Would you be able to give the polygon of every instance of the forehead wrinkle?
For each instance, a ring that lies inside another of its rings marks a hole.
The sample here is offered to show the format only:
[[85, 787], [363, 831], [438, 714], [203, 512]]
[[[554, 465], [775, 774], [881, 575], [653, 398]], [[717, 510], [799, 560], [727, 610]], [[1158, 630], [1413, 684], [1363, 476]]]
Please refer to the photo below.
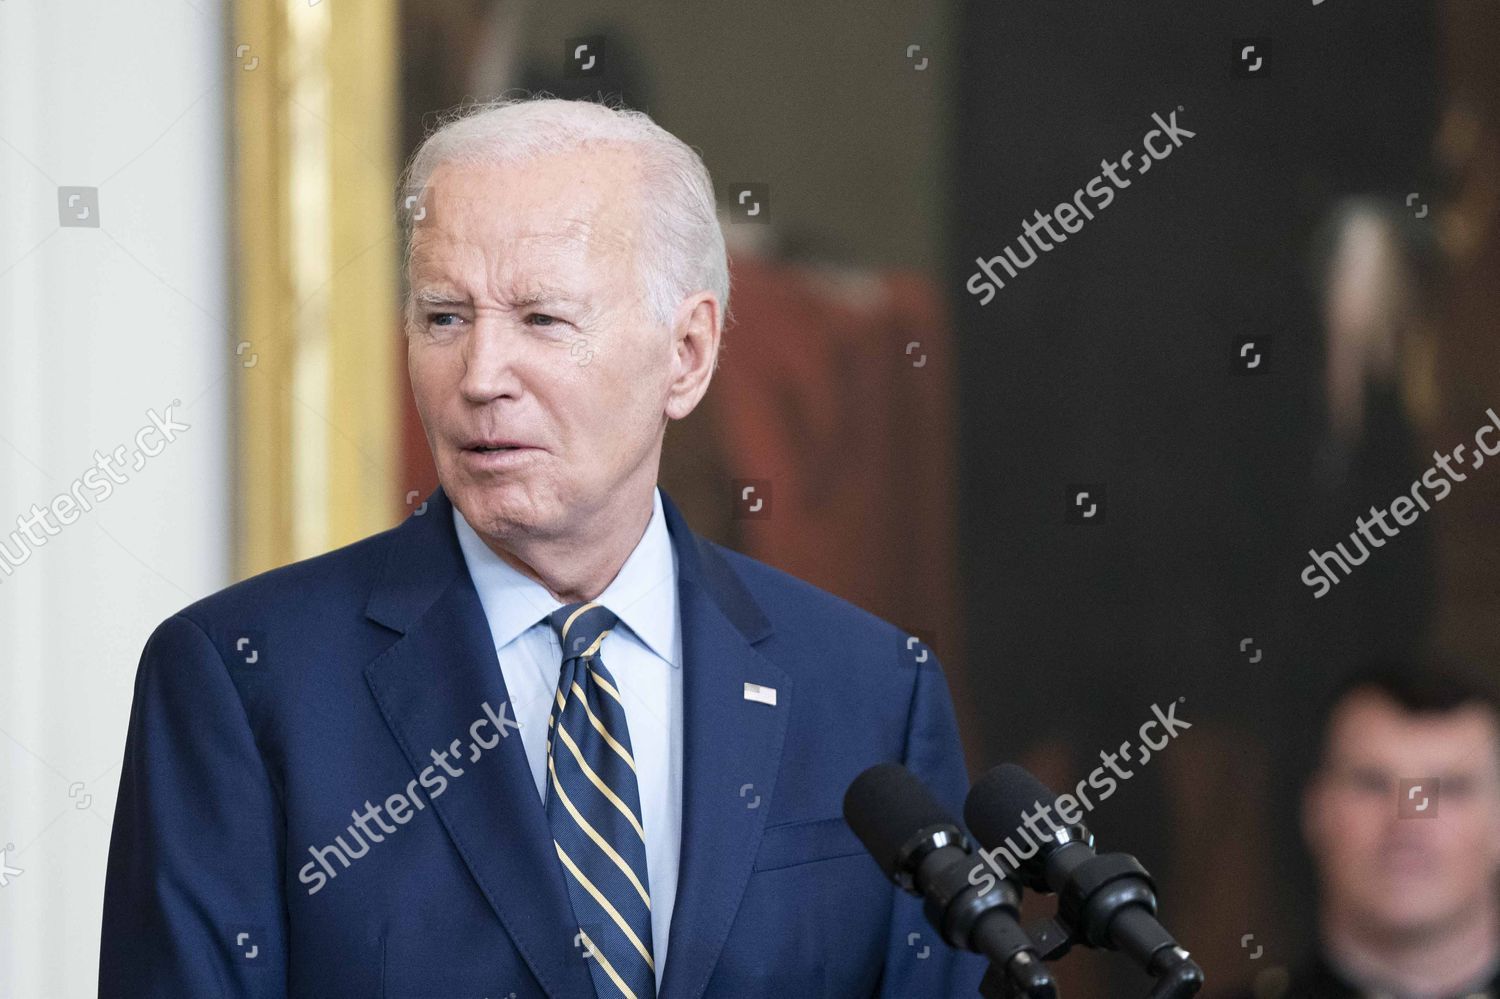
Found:
[[451, 283], [450, 277], [474, 261], [476, 245], [471, 238], [444, 228], [435, 231], [419, 232], [412, 240], [407, 260], [408, 277], [414, 281], [420, 272], [426, 275], [426, 283]]
[[616, 223], [613, 217], [606, 219], [603, 224], [594, 219], [569, 217], [558, 229], [526, 232], [519, 239], [553, 250], [564, 251], [573, 248], [581, 250], [585, 256], [605, 257], [632, 254], [637, 242], [636, 235], [629, 226]]
[[[636, 258], [638, 235], [624, 220], [632, 205], [617, 200], [595, 204], [581, 213], [578, 208], [563, 208], [558, 218], [524, 221], [517, 232], [496, 232], [485, 239], [481, 212], [447, 213], [447, 225], [439, 212], [439, 226], [428, 230], [413, 248], [411, 273], [420, 287], [437, 287], [439, 301], [468, 300], [475, 291], [520, 308], [551, 299], [587, 306], [579, 280], [596, 284], [612, 261], [623, 261], [624, 268], [608, 277], [625, 281], [630, 295], [640, 294], [636, 287], [641, 264]], [[482, 281], [484, 290], [467, 287], [474, 278]], [[554, 273], [564, 276], [561, 281], [551, 279]], [[430, 299], [414, 298], [414, 302], [427, 303]]]
[[596, 227], [591, 219], [571, 216], [562, 220], [558, 228], [548, 229], [530, 229], [521, 235], [521, 239], [548, 244], [563, 244], [572, 243], [586, 246], [595, 234]]
[[[579, 227], [588, 231], [588, 237], [581, 237], [574, 231], [533, 233], [522, 236], [527, 246], [495, 256], [489, 269], [488, 280], [491, 291], [499, 297], [508, 297], [520, 304], [534, 304], [542, 300], [564, 300], [587, 305], [586, 292], [602, 285], [607, 277], [611, 282], [621, 276], [609, 268], [611, 261], [624, 261], [624, 280], [631, 281], [637, 268], [631, 253], [612, 252], [634, 244], [627, 238], [596, 239], [599, 230], [585, 224]], [[500, 296], [502, 289], [509, 294]]]

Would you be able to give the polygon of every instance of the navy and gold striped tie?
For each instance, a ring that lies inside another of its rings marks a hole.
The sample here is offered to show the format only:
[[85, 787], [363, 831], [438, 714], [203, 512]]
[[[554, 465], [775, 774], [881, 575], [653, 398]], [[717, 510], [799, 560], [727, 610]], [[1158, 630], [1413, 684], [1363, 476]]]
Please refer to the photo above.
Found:
[[552, 613], [549, 620], [562, 645], [561, 673], [550, 716], [547, 744], [548, 786], [546, 813], [584, 946], [590, 951], [590, 968], [598, 997], [656, 997], [647, 859], [637, 779], [626, 718], [617, 684], [600, 659], [600, 646], [619, 618], [605, 607], [592, 601], [569, 604]]

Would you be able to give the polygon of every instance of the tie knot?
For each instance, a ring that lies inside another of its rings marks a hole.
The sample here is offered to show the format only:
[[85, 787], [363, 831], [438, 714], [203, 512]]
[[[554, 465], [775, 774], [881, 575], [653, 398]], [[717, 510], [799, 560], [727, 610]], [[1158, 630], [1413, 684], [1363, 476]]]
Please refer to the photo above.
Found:
[[593, 601], [568, 604], [549, 614], [550, 623], [560, 642], [565, 660], [581, 656], [596, 655], [602, 638], [618, 622], [618, 617], [606, 607]]

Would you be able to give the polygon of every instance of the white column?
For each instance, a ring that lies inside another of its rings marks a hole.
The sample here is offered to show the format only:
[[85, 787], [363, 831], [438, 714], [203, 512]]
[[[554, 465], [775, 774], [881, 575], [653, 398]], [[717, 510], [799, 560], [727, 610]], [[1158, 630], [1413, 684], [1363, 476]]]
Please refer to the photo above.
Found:
[[[231, 426], [235, 342], [228, 291], [226, 126], [230, 75], [252, 59], [225, 36], [225, 11], [211, 0], [0, 0], [0, 850], [0, 995], [82, 997], [95, 995], [104, 868], [135, 670], [145, 639], [158, 622], [229, 581]], [[170, 420], [188, 426], [168, 442], [157, 432], [136, 438], [170, 407]], [[36, 506], [50, 509], [32, 528], [39, 545], [18, 527]], [[99, 469], [95, 457], [124, 447], [124, 463]]]

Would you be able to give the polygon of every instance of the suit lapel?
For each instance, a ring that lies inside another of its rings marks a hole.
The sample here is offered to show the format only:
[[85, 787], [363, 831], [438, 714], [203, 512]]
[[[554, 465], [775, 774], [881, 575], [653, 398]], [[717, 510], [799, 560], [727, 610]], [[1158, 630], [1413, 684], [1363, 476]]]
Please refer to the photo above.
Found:
[[[683, 813], [679, 879], [661, 999], [695, 999], [704, 991], [725, 943], [751, 873], [780, 766], [792, 691], [789, 677], [753, 647], [771, 632], [771, 625], [722, 556], [693, 533], [663, 491], [663, 507], [678, 558], [679, 608], [683, 632], [684, 735]], [[773, 707], [744, 699], [744, 684], [748, 682], [777, 689], [777, 704]]]
[[[508, 698], [485, 617], [452, 526], [452, 504], [440, 487], [429, 497], [426, 513], [410, 518], [395, 534], [383, 576], [368, 601], [366, 615], [403, 636], [364, 671], [370, 690], [415, 776], [434, 764], [431, 755], [459, 739], [463, 755], [452, 766], [464, 769], [431, 804], [485, 898], [549, 995], [561, 997], [594, 994], [588, 967], [576, 955], [566, 931], [575, 921], [550, 831], [520, 740], [506, 737], [471, 763], [469, 726]], [[753, 647], [772, 632], [768, 620], [720, 553], [693, 533], [664, 490], [663, 507], [676, 557], [684, 657], [683, 814], [679, 877], [661, 999], [695, 999], [702, 994], [718, 961], [751, 873], [780, 767], [792, 693], [790, 678]], [[746, 682], [777, 689], [775, 707], [744, 699]]]
[[[567, 931], [574, 919], [542, 805], [520, 739], [507, 737], [472, 761], [470, 725], [485, 717], [484, 703], [499, 715], [508, 698], [487, 623], [452, 527], [452, 504], [440, 488], [430, 497], [425, 514], [412, 518], [396, 533], [384, 577], [370, 598], [366, 615], [404, 635], [365, 669], [367, 683], [392, 733], [416, 776], [434, 765], [430, 752], [442, 752], [458, 739], [461, 753], [449, 763], [461, 776], [446, 776], [448, 787], [429, 801], [482, 893], [549, 995], [561, 997], [593, 994], [592, 980]], [[496, 737], [494, 722], [478, 731], [486, 742]], [[508, 706], [503, 717], [515, 719]]]

